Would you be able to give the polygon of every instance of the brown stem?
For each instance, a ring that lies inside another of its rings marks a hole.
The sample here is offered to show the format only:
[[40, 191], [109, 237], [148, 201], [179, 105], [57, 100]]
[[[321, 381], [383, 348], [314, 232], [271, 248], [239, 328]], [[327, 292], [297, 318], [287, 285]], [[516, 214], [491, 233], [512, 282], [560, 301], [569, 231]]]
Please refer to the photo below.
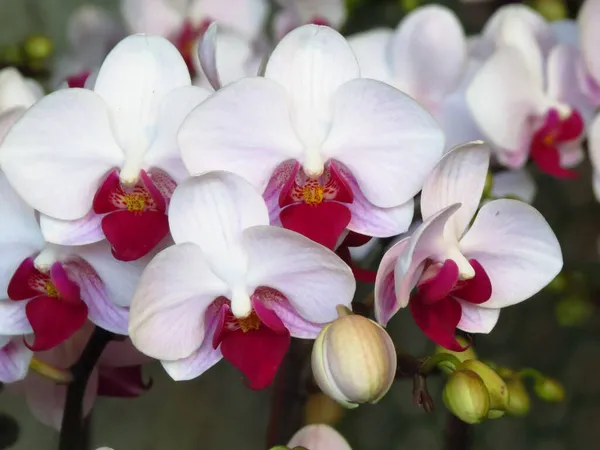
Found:
[[449, 414], [446, 424], [445, 431], [445, 443], [444, 450], [467, 450], [470, 448], [471, 440], [470, 426], [453, 415]]

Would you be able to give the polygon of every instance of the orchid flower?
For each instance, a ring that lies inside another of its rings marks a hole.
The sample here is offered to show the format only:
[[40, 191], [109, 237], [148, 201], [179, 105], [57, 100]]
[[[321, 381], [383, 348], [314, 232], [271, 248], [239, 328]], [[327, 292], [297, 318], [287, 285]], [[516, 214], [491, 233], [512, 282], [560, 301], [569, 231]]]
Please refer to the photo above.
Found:
[[2, 219], [2, 232], [0, 236], [0, 253], [2, 257], [0, 267], [0, 301], [3, 306], [0, 310], [0, 334], [19, 335], [34, 332], [34, 342], [27, 345], [35, 351], [48, 350], [72, 336], [88, 319], [107, 330], [122, 334], [127, 334], [128, 308], [135, 286], [143, 268], [143, 260], [133, 263], [123, 263], [112, 258], [109, 244], [105, 242], [73, 247], [61, 246], [46, 242], [36, 219], [35, 212], [20, 199], [8, 183], [6, 177], [0, 174], [0, 215]]
[[291, 439], [287, 447], [292, 448], [300, 447], [312, 450], [351, 450], [351, 447], [340, 433], [330, 426], [323, 424], [316, 424], [312, 425], [308, 425], [299, 430]]
[[[44, 424], [59, 430], [61, 426], [67, 391], [67, 386], [56, 382], [31, 371], [23, 381], [22, 386], [27, 403], [34, 417]], [[98, 395], [102, 395], [102, 374], [105, 370], [126, 369], [130, 367], [137, 367], [141, 364], [148, 362], [148, 358], [138, 352], [132, 345], [130, 341], [112, 341], [107, 346], [90, 376], [83, 399], [83, 412], [85, 416], [89, 414]], [[67, 370], [78, 360], [93, 330], [93, 326], [88, 322], [85, 326], [69, 339], [51, 350], [36, 353], [35, 357], [46, 364], [58, 369]]]
[[76, 245], [92, 243], [107, 238], [117, 259], [125, 261], [138, 259], [153, 249], [168, 233], [167, 208], [170, 196], [177, 182], [186, 177], [187, 173], [180, 160], [176, 139], [177, 130], [187, 113], [208, 96], [208, 91], [191, 85], [189, 73], [178, 51], [165, 38], [137, 35], [126, 38], [113, 49], [101, 67], [93, 90], [72, 88], [60, 90], [42, 99], [27, 111], [11, 129], [0, 149], [0, 164], [11, 184], [30, 206], [47, 216], [42, 221], [42, 229], [50, 241], [57, 244]]
[[289, 32], [296, 28], [306, 24], [325, 25], [339, 30], [346, 20], [347, 14], [346, 8], [344, 0], [277, 0], [276, 2], [280, 8], [275, 14], [273, 22], [274, 34], [278, 42]]
[[399, 242], [385, 254], [378, 271], [375, 289], [375, 313], [378, 321], [385, 325], [399, 309], [408, 306], [415, 322], [430, 339], [448, 349], [458, 351], [463, 348], [455, 338], [455, 328], [472, 333], [490, 333], [499, 318], [500, 309], [526, 300], [539, 291], [559, 273], [562, 267], [561, 249], [553, 232], [541, 214], [528, 204], [515, 200], [503, 199], [487, 202], [476, 215], [482, 194], [491, 151], [485, 144], [474, 142], [457, 147], [444, 156], [423, 187], [421, 201], [422, 225], [409, 237]]
[[26, 316], [25, 304], [21, 302], [17, 303], [6, 299], [0, 299], [0, 382], [5, 383], [11, 383], [23, 379], [27, 374], [32, 355], [32, 351], [24, 343], [23, 336], [32, 332], [31, 326]]
[[598, 22], [600, 19], [600, 3], [596, 0], [586, 0], [582, 6], [578, 16], [578, 22], [580, 34], [580, 45], [582, 58], [585, 63], [581, 66], [580, 77], [580, 84], [588, 97], [596, 107], [600, 105], [600, 55], [598, 55], [598, 44], [600, 41], [600, 31], [598, 28]]
[[510, 168], [521, 168], [530, 156], [543, 171], [558, 177], [573, 177], [577, 174], [568, 168], [578, 164], [584, 156], [581, 146], [586, 119], [589, 113], [578, 88], [576, 68], [577, 58], [576, 50], [568, 45], [557, 45], [551, 48], [546, 58], [533, 30], [524, 20], [504, 20], [501, 31], [502, 42], [478, 70], [467, 89], [467, 102], [480, 129], [495, 148], [498, 160]]
[[197, 377], [224, 357], [246, 376], [252, 389], [260, 389], [269, 385], [289, 345], [290, 337], [314, 339], [323, 326], [337, 317], [336, 305], [350, 306], [355, 289], [355, 282], [349, 267], [331, 251], [292, 231], [270, 226], [267, 208], [259, 193], [244, 179], [229, 172], [210, 172], [202, 176], [189, 178], [177, 187], [171, 202], [169, 220], [172, 235], [176, 244], [159, 253], [148, 265], [143, 274], [132, 302], [129, 331], [133, 344], [146, 355], [159, 359], [170, 376], [177, 381]]
[[162, 36], [172, 41], [180, 51], [192, 74], [195, 74], [196, 67], [194, 61], [197, 43], [212, 22], [216, 22], [249, 41], [257, 39], [266, 19], [268, 11], [266, 0], [137, 0], [121, 0], [123, 17], [132, 33], [145, 33]]
[[426, 176], [442, 153], [444, 137], [434, 119], [414, 101], [393, 87], [375, 80], [361, 79], [357, 61], [345, 38], [329, 27], [306, 25], [287, 34], [273, 52], [267, 64], [264, 77], [247, 78], [225, 86], [192, 112], [181, 126], [178, 137], [184, 163], [192, 175], [212, 170], [227, 170], [248, 179], [263, 194], [268, 204], [272, 222], [301, 233], [330, 248], [334, 248], [345, 228], [368, 236], [385, 237], [395, 235], [407, 229], [413, 214], [413, 197], [419, 191]]
[[1, 143], [11, 126], [23, 115], [24, 111], [32, 105], [43, 96], [43, 89], [39, 84], [32, 80], [24, 78], [17, 69], [10, 67], [0, 70], [0, 143]]
[[504, 170], [493, 174], [491, 192], [491, 198], [513, 198], [529, 204], [533, 203], [537, 191], [537, 187], [533, 178], [529, 172], [525, 169], [519, 169], [517, 170]]
[[593, 175], [592, 186], [597, 200], [600, 201], [600, 113], [595, 118], [590, 127], [588, 137], [589, 154], [593, 169]]

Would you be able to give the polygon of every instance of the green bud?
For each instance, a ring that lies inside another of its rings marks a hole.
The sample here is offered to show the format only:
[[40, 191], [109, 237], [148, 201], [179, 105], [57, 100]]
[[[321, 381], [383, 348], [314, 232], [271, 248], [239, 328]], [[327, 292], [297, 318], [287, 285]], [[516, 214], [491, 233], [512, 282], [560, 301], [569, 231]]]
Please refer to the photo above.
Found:
[[489, 409], [490, 401], [489, 394], [481, 377], [474, 372], [467, 370], [459, 370], [452, 373], [448, 378], [443, 391], [443, 400], [448, 410], [464, 422], [471, 424], [479, 423], [487, 417]]
[[494, 409], [490, 409], [487, 416], [488, 419], [497, 419], [503, 416], [504, 416], [505, 412], [506, 411]]
[[51, 40], [46, 36], [40, 35], [32, 35], [27, 38], [24, 44], [24, 48], [25, 54], [29, 59], [36, 60], [48, 58], [53, 52], [53, 44]]
[[483, 381], [490, 397], [490, 409], [504, 411], [508, 407], [509, 401], [509, 392], [505, 382], [495, 371], [481, 361], [475, 360], [467, 360], [460, 364], [457, 370], [470, 370], [478, 374]]
[[269, 450], [290, 450], [289, 447], [282, 445], [278, 445], [278, 446], [273, 447]]
[[566, 288], [568, 283], [567, 276], [562, 272], [560, 272], [546, 287], [545, 289], [551, 292], [560, 293], [564, 292]]
[[583, 323], [592, 315], [594, 307], [589, 300], [576, 295], [573, 295], [560, 299], [555, 308], [555, 313], [558, 323], [562, 326], [566, 327], [579, 325]]
[[[469, 346], [465, 351], [459, 352], [452, 351], [440, 346], [436, 346], [435, 354], [444, 353], [450, 354], [456, 357], [461, 363], [466, 360], [473, 359], [477, 359], [477, 356], [473, 346]], [[447, 375], [451, 374], [455, 369], [454, 365], [448, 362], [439, 362], [438, 367]], [[468, 346], [470, 342], [462, 336], [457, 336], [457, 341], [464, 347]]]
[[566, 6], [564, 0], [535, 0], [533, 3], [533, 7], [545, 18], [549, 21], [552, 21], [566, 19], [568, 16], [568, 11]]
[[565, 398], [565, 391], [563, 386], [556, 380], [552, 378], [548, 377], [544, 377], [535, 381], [534, 386], [534, 390], [538, 397], [548, 402], [562, 402]]
[[399, 2], [404, 11], [409, 12], [419, 7], [422, 2], [421, 0], [399, 0]]
[[507, 385], [510, 395], [509, 404], [507, 410], [508, 413], [515, 416], [525, 416], [529, 411], [531, 402], [530, 401], [530, 397], [520, 377], [513, 377], [507, 381]]

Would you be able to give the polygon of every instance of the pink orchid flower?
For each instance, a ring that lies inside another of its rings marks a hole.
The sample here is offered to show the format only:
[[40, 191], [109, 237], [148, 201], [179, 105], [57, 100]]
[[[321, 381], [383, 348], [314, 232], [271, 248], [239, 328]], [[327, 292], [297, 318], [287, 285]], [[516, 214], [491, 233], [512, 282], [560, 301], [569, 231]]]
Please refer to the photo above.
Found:
[[291, 439], [287, 446], [290, 448], [301, 447], [312, 450], [351, 450], [350, 446], [343, 436], [330, 426], [323, 424], [307, 425], [299, 430]]
[[273, 21], [273, 29], [275, 37], [279, 42], [285, 35], [296, 28], [306, 24], [326, 25], [335, 29], [340, 29], [347, 17], [346, 5], [344, 0], [278, 0], [276, 1], [280, 8], [275, 14]]
[[266, 66], [264, 77], [247, 78], [223, 87], [202, 105], [194, 110], [183, 123], [178, 137], [184, 163], [192, 175], [212, 170], [227, 170], [248, 179], [263, 194], [268, 204], [272, 222], [301, 233], [330, 248], [334, 248], [346, 228], [368, 236], [385, 237], [395, 235], [407, 229], [413, 214], [413, 197], [420, 189], [425, 178], [442, 153], [444, 137], [434, 119], [414, 101], [393, 87], [374, 80], [360, 78], [360, 70], [352, 50], [344, 38], [332, 28], [306, 24], [289, 33], [274, 50]]
[[590, 118], [591, 106], [579, 87], [578, 78], [579, 53], [577, 49], [569, 44], [559, 43], [553, 31], [545, 22], [534, 24], [517, 11], [510, 10], [492, 23], [495, 34], [495, 46], [489, 56], [474, 75], [466, 92], [467, 103], [478, 126], [495, 149], [497, 158], [502, 164], [514, 169], [522, 167], [530, 156], [542, 170], [554, 176], [566, 178], [576, 176], [576, 172], [569, 170], [584, 158], [581, 146], [586, 121]]
[[349, 267], [331, 251], [292, 231], [270, 226], [267, 208], [262, 198], [248, 182], [236, 175], [226, 172], [210, 172], [199, 177], [190, 178], [178, 186], [172, 198], [169, 222], [175, 245], [161, 252], [147, 265], [132, 302], [129, 331], [133, 343], [142, 352], [161, 361], [168, 374], [176, 380], [190, 379], [198, 376], [224, 357], [246, 376], [252, 389], [260, 389], [269, 385], [289, 345], [290, 337], [314, 339], [324, 324], [337, 318], [336, 304], [350, 306], [355, 289], [355, 282]]
[[[21, 384], [28, 405], [34, 417], [44, 424], [59, 430], [61, 425], [67, 389], [66, 385], [59, 384], [34, 372], [30, 372]], [[98, 395], [102, 395], [104, 372], [111, 374], [116, 370], [127, 370], [131, 368], [137, 368], [150, 360], [145, 356], [139, 353], [132, 345], [130, 340], [110, 342], [102, 354], [89, 379], [83, 401], [84, 415], [89, 414]], [[57, 369], [67, 370], [78, 360], [94, 328], [88, 323], [68, 340], [56, 347], [48, 351], [35, 353], [35, 357]], [[128, 380], [121, 380], [121, 389], [130, 388], [134, 391], [138, 390], [141, 379], [135, 380], [135, 384], [131, 386], [127, 385]]]
[[378, 270], [375, 292], [375, 311], [378, 322], [385, 325], [399, 309], [408, 306], [416, 323], [429, 338], [448, 349], [459, 351], [462, 347], [455, 339], [456, 328], [473, 333], [490, 333], [499, 318], [500, 309], [526, 300], [539, 291], [559, 273], [562, 267], [561, 249], [553, 232], [541, 214], [527, 203], [506, 199], [494, 200], [483, 205], [477, 214], [488, 168], [490, 150], [485, 144], [474, 142], [457, 147], [444, 156], [424, 185], [421, 198], [422, 223], [411, 236], [399, 242], [385, 254]]
[[127, 334], [128, 308], [135, 286], [144, 266], [144, 259], [133, 263], [126, 263], [113, 259], [107, 242], [69, 247], [48, 243], [39, 227], [35, 213], [13, 190], [4, 176], [0, 174], [0, 214], [3, 218], [0, 239], [0, 252], [2, 256], [0, 275], [0, 298], [3, 303], [10, 302], [16, 306], [8, 305], [0, 310], [3, 334], [18, 335], [33, 332], [34, 338], [33, 343], [27, 345], [34, 350], [47, 350], [70, 338], [88, 319], [106, 329], [121, 334]]
[[111, 244], [115, 258], [125, 261], [136, 260], [149, 252], [168, 235], [167, 205], [175, 184], [186, 177], [187, 173], [181, 162], [175, 134], [185, 115], [209, 95], [208, 91], [191, 85], [189, 73], [178, 51], [165, 38], [137, 35], [126, 38], [113, 49], [101, 67], [93, 89], [63, 89], [45, 97], [28, 110], [7, 135], [0, 150], [0, 164], [11, 184], [29, 205], [46, 215], [41, 224], [48, 238], [56, 244], [78, 245], [98, 242], [106, 237]]
[[268, 2], [263, 0], [121, 0], [123, 18], [132, 33], [145, 33], [162, 36], [172, 41], [180, 51], [191, 73], [195, 75], [197, 67], [194, 63], [197, 43], [212, 22], [216, 22], [249, 41], [257, 39], [262, 29], [268, 13]]
[[22, 379], [26, 376], [33, 353], [25, 344], [23, 336], [32, 332], [32, 329], [26, 316], [25, 305], [23, 302], [13, 302], [8, 299], [0, 299], [0, 382], [5, 383], [11, 383]]
[[360, 33], [350, 37], [349, 41], [358, 59], [363, 76], [379, 80], [392, 85], [409, 95], [426, 108], [439, 122], [446, 136], [446, 145], [447, 149], [456, 144], [481, 138], [481, 134], [471, 116], [464, 99], [464, 91], [475, 67], [467, 58], [468, 54], [467, 40], [462, 26], [458, 18], [452, 10], [440, 5], [427, 5], [416, 9], [410, 13], [400, 22], [395, 30], [380, 28]]

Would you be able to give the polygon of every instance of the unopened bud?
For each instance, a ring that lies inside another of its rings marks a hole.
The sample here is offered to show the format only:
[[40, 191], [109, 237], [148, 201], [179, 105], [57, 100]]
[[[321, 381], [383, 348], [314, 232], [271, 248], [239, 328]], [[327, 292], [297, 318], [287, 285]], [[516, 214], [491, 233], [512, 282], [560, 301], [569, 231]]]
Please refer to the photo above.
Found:
[[516, 416], [522, 416], [528, 414], [530, 407], [530, 397], [525, 386], [520, 377], [514, 377], [506, 381], [510, 395], [509, 404], [507, 410], [508, 413]]
[[537, 395], [543, 400], [550, 402], [562, 402], [565, 398], [565, 391], [563, 387], [557, 380], [547, 377], [537, 380], [534, 384], [534, 390]]
[[385, 330], [373, 321], [361, 316], [351, 314], [336, 320], [321, 331], [314, 344], [312, 354], [312, 368], [315, 379], [322, 391], [345, 407], [352, 408], [362, 403], [376, 403], [386, 394], [393, 382], [395, 376], [397, 360], [393, 342]]
[[[498, 410], [501, 411], [505, 411], [509, 403], [509, 392], [505, 382], [495, 371], [481, 361], [475, 360], [467, 360], [462, 363], [458, 367], [459, 370], [470, 370], [478, 374], [483, 381], [490, 397], [490, 411]], [[492, 413], [493, 418], [501, 416], [496, 413]]]
[[53, 50], [53, 44], [51, 40], [46, 36], [40, 35], [32, 35], [27, 38], [24, 44], [24, 50], [27, 57], [31, 59], [38, 60], [43, 59], [48, 57], [52, 54]]
[[457, 370], [449, 376], [443, 391], [443, 401], [447, 408], [451, 412], [464, 422], [471, 424], [478, 423], [487, 418], [490, 402], [489, 394], [481, 377], [477, 374], [469, 370]]
[[[457, 336], [456, 339], [463, 347], [468, 347], [467, 349], [461, 352], [452, 351], [438, 345], [435, 352], [437, 354], [441, 353], [445, 353], [450, 354], [456, 357], [461, 363], [466, 360], [473, 359], [477, 359], [476, 353], [473, 347], [468, 340], [461, 336]], [[456, 369], [453, 364], [444, 362], [439, 362], [438, 366], [444, 373], [448, 375]]]
[[327, 425], [321, 424], [316, 425], [309, 425], [304, 427], [293, 436], [287, 446], [295, 450], [351, 450], [349, 445], [342, 435], [333, 428]]

